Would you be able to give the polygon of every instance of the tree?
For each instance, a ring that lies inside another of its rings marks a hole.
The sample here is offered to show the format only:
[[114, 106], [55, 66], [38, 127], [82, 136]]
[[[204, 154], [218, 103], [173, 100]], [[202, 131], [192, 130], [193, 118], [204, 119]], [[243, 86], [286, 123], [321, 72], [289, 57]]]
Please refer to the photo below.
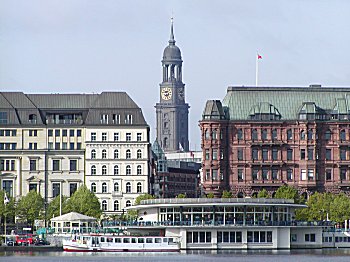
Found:
[[181, 193], [177, 195], [176, 198], [186, 198], [186, 194]]
[[62, 211], [66, 209], [67, 202], [66, 204], [66, 202], [68, 198], [67, 196], [61, 196], [63, 197], [58, 196], [54, 198], [49, 204], [46, 211], [46, 217], [49, 219], [56, 217], [60, 215], [60, 199], [62, 203]]
[[211, 193], [208, 193], [206, 197], [209, 198], [214, 198], [215, 197], [214, 193], [210, 192]]
[[269, 198], [270, 197], [267, 190], [265, 188], [261, 190], [260, 190], [257, 195], [257, 198]]
[[232, 193], [229, 191], [224, 190], [222, 194], [222, 198], [232, 198]]
[[350, 199], [344, 194], [342, 193], [334, 197], [333, 203], [330, 206], [330, 219], [333, 221], [341, 223], [350, 218]]
[[294, 188], [290, 186], [286, 185], [281, 186], [283, 187], [279, 187], [275, 194], [274, 198], [285, 199], [293, 199], [295, 203], [300, 203], [301, 201], [300, 197], [299, 196], [298, 191]]
[[79, 187], [77, 191], [72, 195], [70, 199], [68, 199], [64, 208], [64, 213], [72, 212], [76, 212], [99, 219], [102, 213], [99, 200], [98, 199], [86, 186], [87, 185], [82, 185], [84, 186]]
[[327, 218], [327, 214], [329, 214], [330, 216], [331, 211], [331, 207], [333, 204], [334, 200], [337, 196], [334, 195], [330, 193], [319, 193], [317, 192], [312, 195], [309, 198], [306, 203], [308, 207], [302, 209], [298, 209], [296, 213], [296, 219], [299, 220], [311, 221], [320, 220], [326, 220]]
[[155, 199], [155, 197], [153, 195], [149, 194], [141, 194], [143, 195], [139, 195], [135, 200], [135, 205], [140, 205], [140, 204], [142, 200]]
[[22, 220], [26, 221], [33, 226], [34, 224], [34, 220], [37, 219], [43, 218], [44, 204], [44, 200], [42, 196], [36, 191], [35, 190], [31, 190], [26, 196], [22, 196], [19, 200], [17, 204], [16, 210], [16, 214], [19, 219]]
[[4, 190], [0, 190], [0, 214], [1, 220], [2, 222], [6, 215], [6, 219], [13, 218], [15, 215], [15, 200], [14, 198], [10, 198], [8, 194], [7, 195], [9, 201], [6, 205], [6, 207], [5, 208], [4, 198], [5, 192]]

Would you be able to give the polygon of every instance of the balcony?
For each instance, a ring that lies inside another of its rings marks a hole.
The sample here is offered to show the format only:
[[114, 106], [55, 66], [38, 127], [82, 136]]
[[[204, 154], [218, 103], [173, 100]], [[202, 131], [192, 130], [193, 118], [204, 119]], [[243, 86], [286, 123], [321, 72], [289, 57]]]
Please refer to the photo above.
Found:
[[83, 120], [79, 119], [46, 119], [46, 124], [53, 124], [70, 125], [81, 125], [83, 124]]

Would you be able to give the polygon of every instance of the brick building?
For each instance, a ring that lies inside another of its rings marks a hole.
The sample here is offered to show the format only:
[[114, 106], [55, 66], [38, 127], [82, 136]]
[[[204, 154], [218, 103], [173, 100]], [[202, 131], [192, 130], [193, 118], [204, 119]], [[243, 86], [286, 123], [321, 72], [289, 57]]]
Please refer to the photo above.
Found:
[[319, 85], [312, 85], [308, 87], [229, 87], [226, 95], [222, 102], [218, 100], [207, 101], [200, 123], [201, 133], [201, 143], [203, 155], [203, 188], [206, 193], [212, 192], [217, 196], [221, 196], [223, 190], [229, 190], [237, 197], [252, 196], [264, 188], [272, 195], [280, 186], [287, 184], [296, 188], [304, 197], [316, 191], [337, 193], [342, 192], [350, 195], [350, 102], [350, 88], [326, 88]]

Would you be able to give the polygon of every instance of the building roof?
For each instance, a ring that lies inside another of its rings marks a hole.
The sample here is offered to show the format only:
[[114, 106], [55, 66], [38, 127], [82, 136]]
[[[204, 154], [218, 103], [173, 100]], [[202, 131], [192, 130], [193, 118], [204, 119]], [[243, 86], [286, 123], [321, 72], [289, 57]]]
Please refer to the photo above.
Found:
[[350, 88], [340, 88], [322, 87], [319, 85], [312, 85], [308, 87], [233, 87], [228, 87], [226, 95], [222, 103], [223, 107], [227, 109], [229, 120], [248, 120], [250, 115], [258, 113], [261, 114], [271, 114], [280, 115], [280, 120], [294, 120], [298, 119], [298, 115], [303, 109], [308, 113], [312, 113], [317, 111], [322, 112], [335, 112], [339, 114], [349, 114], [350, 110]]
[[65, 221], [96, 221], [97, 219], [93, 217], [91, 217], [78, 213], [74, 212], [70, 212], [70, 213], [65, 214], [51, 219], [52, 222]]
[[[7, 124], [31, 124], [41, 124], [53, 122], [55, 119], [47, 120], [46, 116], [50, 114], [64, 114], [79, 115], [80, 124], [93, 125], [101, 125], [101, 114], [107, 114], [109, 121], [103, 124], [115, 125], [112, 120], [113, 115], [120, 115], [120, 125], [125, 124], [127, 115], [132, 115], [132, 125], [147, 125], [141, 110], [134, 101], [130, 98], [126, 92], [103, 92], [100, 94], [25, 94], [22, 92], [0, 92], [0, 110], [9, 114]], [[28, 121], [34, 114], [37, 121]]]

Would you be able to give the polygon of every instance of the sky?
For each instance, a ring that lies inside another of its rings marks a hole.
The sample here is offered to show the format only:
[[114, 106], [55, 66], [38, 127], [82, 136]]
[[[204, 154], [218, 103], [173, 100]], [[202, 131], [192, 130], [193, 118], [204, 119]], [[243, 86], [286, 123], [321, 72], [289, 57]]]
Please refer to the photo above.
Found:
[[125, 91], [140, 106], [151, 129], [151, 143], [155, 138], [155, 105], [159, 100], [159, 86], [162, 74], [161, 65], [163, 51], [168, 43], [170, 32], [170, 18], [174, 16], [174, 29], [176, 44], [181, 49], [183, 61], [183, 80], [185, 84], [186, 102], [191, 106], [189, 117], [190, 146], [192, 150], [200, 150], [200, 134], [198, 123], [207, 100], [224, 98], [228, 86], [248, 86], [255, 85], [256, 60], [257, 52], [263, 57], [259, 62], [259, 86], [308, 86], [315, 83], [324, 86], [350, 86], [350, 29], [350, 1], [346, 0], [215, 0], [127, 0], [0, 0], [0, 91], [21, 91], [25, 93], [99, 93], [103, 91]]

